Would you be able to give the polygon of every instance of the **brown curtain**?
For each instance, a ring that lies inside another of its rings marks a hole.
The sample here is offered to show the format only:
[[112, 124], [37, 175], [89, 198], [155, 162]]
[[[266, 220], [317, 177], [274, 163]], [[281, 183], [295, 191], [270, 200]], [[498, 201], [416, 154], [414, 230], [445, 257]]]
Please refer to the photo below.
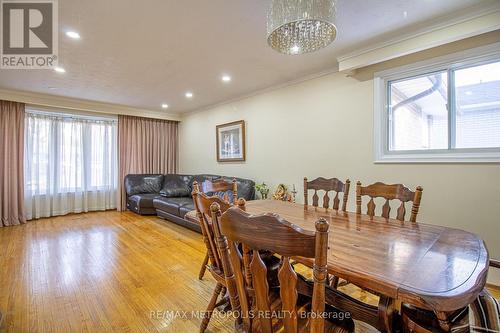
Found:
[[25, 105], [21, 103], [0, 100], [0, 219], [1, 217], [0, 227], [14, 225], [18, 225], [26, 222], [24, 211], [24, 129]]
[[119, 187], [118, 191], [119, 197], [117, 201], [118, 210], [126, 210], [126, 198], [123, 186], [124, 177], [128, 174], [135, 174], [146, 173], [159, 174], [174, 173], [177, 171], [178, 155], [178, 122], [129, 116], [122, 116], [120, 115], [118, 119], [119, 171]]

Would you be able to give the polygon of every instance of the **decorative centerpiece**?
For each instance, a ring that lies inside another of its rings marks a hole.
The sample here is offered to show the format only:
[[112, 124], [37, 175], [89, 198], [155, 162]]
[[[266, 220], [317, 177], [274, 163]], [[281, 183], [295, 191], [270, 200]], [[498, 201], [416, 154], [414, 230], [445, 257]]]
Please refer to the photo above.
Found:
[[291, 202], [293, 201], [293, 197], [288, 191], [288, 187], [284, 184], [279, 184], [274, 194], [273, 195], [273, 199], [276, 200], [287, 201]]
[[264, 199], [264, 200], [268, 198], [268, 195], [270, 190], [266, 183], [264, 182], [261, 184], [259, 184], [255, 185], [256, 190], [260, 193], [262, 199]]

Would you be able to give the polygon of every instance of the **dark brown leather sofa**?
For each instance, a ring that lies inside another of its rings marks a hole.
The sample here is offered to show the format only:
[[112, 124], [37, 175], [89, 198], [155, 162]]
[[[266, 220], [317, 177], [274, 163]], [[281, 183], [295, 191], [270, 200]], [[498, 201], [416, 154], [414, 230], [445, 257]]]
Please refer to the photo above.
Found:
[[[206, 180], [215, 180], [221, 178], [227, 181], [232, 181], [233, 177], [226, 177], [218, 175], [207, 174], [193, 175], [169, 174], [164, 175], [158, 174], [130, 174], [125, 177], [124, 185], [127, 197], [127, 208], [136, 213], [143, 215], [155, 215], [196, 231], [201, 232], [200, 226], [183, 218], [187, 212], [194, 210], [194, 204], [191, 195], [193, 181], [200, 183]], [[248, 200], [255, 200], [255, 183], [248, 179], [236, 178], [238, 189], [238, 197], [242, 197]], [[222, 195], [218, 193], [209, 193], [209, 195]]]

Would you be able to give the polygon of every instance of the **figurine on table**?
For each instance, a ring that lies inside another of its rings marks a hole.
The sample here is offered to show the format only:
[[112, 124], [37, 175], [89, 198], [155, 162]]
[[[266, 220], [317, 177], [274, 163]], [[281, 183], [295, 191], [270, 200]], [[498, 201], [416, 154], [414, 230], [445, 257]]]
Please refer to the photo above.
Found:
[[284, 201], [293, 202], [294, 199], [291, 193], [288, 192], [288, 189], [286, 185], [284, 184], [279, 184], [274, 194], [273, 195], [273, 199], [275, 200], [279, 200]]

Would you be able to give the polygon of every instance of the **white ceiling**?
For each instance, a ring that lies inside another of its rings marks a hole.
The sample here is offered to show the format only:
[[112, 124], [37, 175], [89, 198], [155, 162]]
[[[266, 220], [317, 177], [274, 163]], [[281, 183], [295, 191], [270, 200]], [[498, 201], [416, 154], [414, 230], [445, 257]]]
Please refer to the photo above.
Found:
[[[162, 112], [161, 103], [169, 103], [168, 113], [180, 113], [198, 109], [247, 95], [251, 93], [317, 73], [336, 68], [338, 56], [421, 28], [499, 2], [498, 0], [339, 0], [337, 22], [339, 32], [337, 40], [328, 47], [316, 53], [297, 56], [280, 55], [266, 45], [266, 12], [271, 0], [150, 0], [146, 1], [128, 0], [59, 0], [59, 62], [67, 71], [64, 75], [50, 70], [0, 70], [0, 88], [49, 94], [117, 104]], [[68, 30], [76, 30], [82, 36], [81, 40], [71, 40], [63, 34]], [[219, 78], [224, 73], [232, 75], [232, 83], [223, 84]], [[188, 90], [194, 92], [194, 99], [188, 100], [183, 95]]]

